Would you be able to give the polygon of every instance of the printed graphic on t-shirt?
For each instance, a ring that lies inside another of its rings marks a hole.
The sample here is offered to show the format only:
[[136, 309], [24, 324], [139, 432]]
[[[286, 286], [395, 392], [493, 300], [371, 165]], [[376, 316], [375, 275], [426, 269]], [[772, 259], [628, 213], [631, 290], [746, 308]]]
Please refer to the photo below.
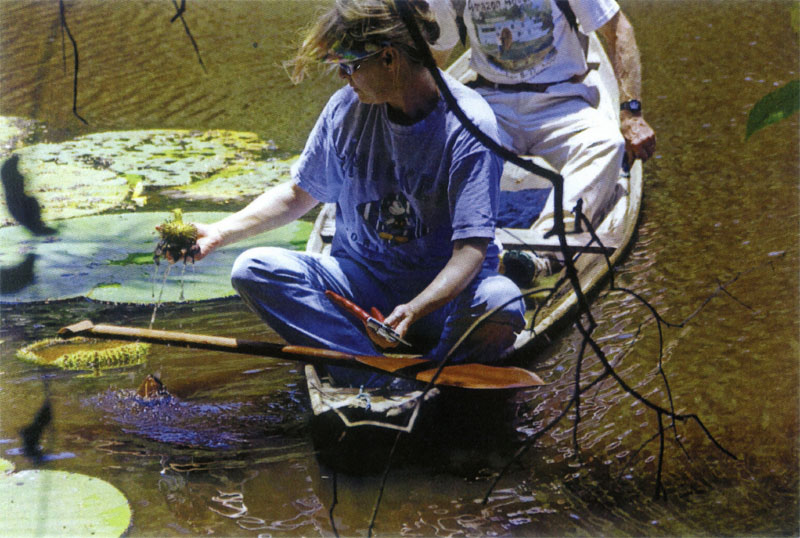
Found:
[[387, 242], [403, 244], [428, 234], [428, 229], [418, 216], [412, 205], [402, 193], [392, 193], [381, 200], [362, 204], [358, 206], [359, 212], [368, 224], [376, 229], [379, 236]]
[[520, 73], [524, 71], [526, 77], [533, 76], [542, 71], [552, 63], [557, 52], [554, 46], [552, 6], [550, 0], [468, 0], [467, 6], [472, 16], [472, 21], [479, 46], [486, 55], [489, 62], [498, 68], [511, 73]]

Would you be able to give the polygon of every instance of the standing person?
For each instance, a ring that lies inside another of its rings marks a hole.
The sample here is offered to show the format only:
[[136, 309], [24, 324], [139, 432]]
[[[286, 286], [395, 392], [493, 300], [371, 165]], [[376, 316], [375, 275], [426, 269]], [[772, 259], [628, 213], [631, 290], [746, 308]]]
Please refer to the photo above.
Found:
[[[287, 183], [271, 188], [242, 210], [211, 225], [197, 224], [199, 260], [221, 246], [284, 225], [302, 216], [320, 202], [337, 203], [336, 226], [330, 257], [275, 248], [253, 248], [240, 255], [232, 269], [232, 284], [247, 305], [288, 342], [368, 355], [391, 345], [325, 296], [328, 289], [366, 309], [373, 307], [388, 315], [384, 322], [433, 358], [442, 358], [480, 315], [498, 306], [500, 310], [462, 345], [457, 360], [493, 360], [509, 348], [524, 325], [524, 307], [517, 286], [497, 272], [498, 250], [493, 241], [502, 161], [473, 138], [446, 107], [430, 72], [419, 62], [421, 57], [397, 13], [394, 0], [339, 0], [311, 29], [294, 61], [294, 80], [299, 81], [311, 65], [322, 62], [334, 65], [347, 85], [335, 93], [324, 108]], [[491, 110], [477, 93], [446, 76], [451, 91], [481, 129], [497, 138], [497, 125]], [[370, 387], [387, 381], [368, 373], [335, 371], [336, 380]], [[416, 3], [415, 14], [428, 39], [435, 39], [438, 29], [424, 1]]]
[[[637, 158], [644, 161], [654, 154], [656, 135], [643, 116], [641, 101], [641, 66], [633, 28], [614, 0], [427, 0], [440, 26], [440, 36], [430, 44], [440, 64], [465, 33], [471, 48], [471, 66], [479, 76], [470, 85], [485, 98], [496, 114], [501, 132], [501, 142], [516, 154], [541, 156], [565, 177], [563, 208], [567, 232], [574, 226], [574, 215], [568, 214], [582, 199], [582, 211], [596, 225], [605, 207], [613, 197], [624, 154], [630, 164]], [[618, 82], [621, 106], [619, 121], [603, 114], [597, 109], [599, 94], [598, 89], [583, 82], [590, 69], [586, 59], [586, 35], [596, 31], [603, 39]], [[544, 210], [533, 227], [543, 232], [552, 229], [553, 197], [551, 192]]]

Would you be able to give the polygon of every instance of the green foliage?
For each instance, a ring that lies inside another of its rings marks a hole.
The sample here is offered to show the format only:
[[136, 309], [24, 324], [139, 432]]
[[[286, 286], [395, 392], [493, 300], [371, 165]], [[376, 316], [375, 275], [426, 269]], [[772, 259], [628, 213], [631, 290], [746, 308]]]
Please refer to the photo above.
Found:
[[0, 474], [0, 536], [17, 537], [40, 536], [74, 536], [119, 537], [130, 527], [132, 513], [127, 499], [116, 487], [105, 481], [82, 474], [47, 470], [27, 470], [9, 474]]
[[749, 114], [746, 129], [746, 139], [761, 129], [785, 119], [800, 110], [800, 79], [791, 81], [784, 86], [766, 95], [754, 105]]
[[[151, 304], [157, 301], [161, 288], [162, 277], [154, 278], [155, 266], [141, 265], [142, 252], [153, 252], [158, 240], [156, 226], [170, 216], [166, 211], [80, 217], [59, 222], [59, 234], [54, 237], [33, 237], [20, 226], [0, 228], [0, 267], [14, 266], [31, 253], [35, 254], [33, 282], [28, 286], [0, 295], [0, 302], [21, 303], [81, 297], [113, 302]], [[304, 249], [312, 227], [312, 223], [297, 221], [281, 228], [222, 248], [193, 265], [185, 266], [182, 262], [171, 266], [162, 262], [161, 273], [170, 266], [170, 275], [166, 281], [162, 302], [172, 302], [184, 300], [195, 301], [231, 296], [235, 293], [230, 284], [230, 271], [235, 258], [246, 248], [269, 245], [298, 250]], [[187, 213], [184, 217], [187, 222], [214, 222], [230, 214], [226, 212]]]

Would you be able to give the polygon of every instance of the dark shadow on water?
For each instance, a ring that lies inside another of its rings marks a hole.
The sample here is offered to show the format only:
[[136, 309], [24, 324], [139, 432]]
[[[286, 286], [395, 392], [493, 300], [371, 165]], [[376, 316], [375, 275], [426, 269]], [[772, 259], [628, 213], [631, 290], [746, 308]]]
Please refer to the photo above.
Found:
[[0, 294], [9, 294], [14, 293], [24, 288], [33, 282], [34, 278], [34, 264], [36, 259], [36, 255], [32, 253], [28, 253], [23, 261], [18, 264], [7, 267], [0, 267]]
[[[491, 469], [497, 470], [505, 464], [524, 438], [515, 428], [516, 405], [510, 393], [500, 391], [482, 392], [455, 389], [447, 391], [423, 408], [412, 433], [401, 433], [392, 462], [393, 466], [445, 472], [473, 480], [481, 479]], [[316, 416], [311, 419], [310, 430], [319, 462], [330, 469], [352, 475], [373, 475], [384, 472], [397, 434], [396, 430], [367, 426], [344, 428], [337, 416]]]

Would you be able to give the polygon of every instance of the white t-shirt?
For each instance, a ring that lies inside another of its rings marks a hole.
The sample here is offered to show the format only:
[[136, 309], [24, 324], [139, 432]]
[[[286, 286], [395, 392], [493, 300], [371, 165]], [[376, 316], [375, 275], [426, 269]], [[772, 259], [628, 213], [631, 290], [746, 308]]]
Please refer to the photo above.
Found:
[[[549, 83], [565, 81], [586, 71], [587, 65], [582, 44], [554, 0], [467, 0], [463, 16], [472, 51], [471, 67], [485, 78], [496, 83], [513, 84], [522, 82], [535, 83]], [[618, 12], [619, 6], [615, 0], [570, 0], [570, 4], [583, 33], [588, 34], [600, 28]], [[451, 0], [427, 0], [440, 26], [440, 37], [431, 47], [438, 50], [448, 50], [458, 43], [458, 27], [456, 21], [456, 12]]]

